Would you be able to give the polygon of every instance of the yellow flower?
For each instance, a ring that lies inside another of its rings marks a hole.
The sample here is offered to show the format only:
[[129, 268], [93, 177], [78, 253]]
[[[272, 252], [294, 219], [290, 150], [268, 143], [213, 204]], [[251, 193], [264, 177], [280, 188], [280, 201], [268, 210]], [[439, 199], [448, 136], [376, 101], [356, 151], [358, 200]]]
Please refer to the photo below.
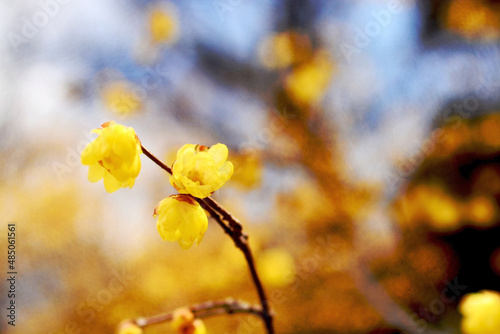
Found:
[[182, 194], [190, 194], [199, 198], [204, 198], [209, 196], [215, 191], [221, 187], [229, 180], [233, 173], [233, 166], [231, 162], [227, 161], [228, 151], [227, 147], [223, 144], [217, 144], [209, 148], [201, 145], [186, 144], [177, 152], [177, 159], [174, 163], [172, 169], [172, 175], [169, 182]]
[[462, 329], [465, 334], [496, 334], [500, 333], [500, 293], [493, 291], [484, 290], [480, 292], [469, 294], [461, 301], [459, 308], [464, 317], [462, 321]]
[[143, 332], [141, 328], [140, 328], [136, 325], [130, 322], [125, 322], [119, 326], [118, 333], [119, 334], [142, 334]]
[[191, 247], [195, 241], [198, 245], [202, 240], [208, 225], [208, 219], [206, 214], [199, 204], [191, 196], [185, 195], [172, 195], [162, 200], [154, 210], [154, 217], [158, 217], [157, 224], [158, 231], [163, 240], [171, 241], [172, 242], [177, 241], [182, 248], [187, 249]]
[[103, 179], [104, 184], [106, 191], [111, 193], [121, 188], [127, 187], [132, 188], [136, 178], [140, 172], [141, 164], [139, 156], [142, 152], [140, 141], [137, 137], [133, 128], [117, 124], [113, 120], [102, 125], [100, 129], [96, 129], [92, 131], [100, 136], [86, 146], [81, 155], [81, 160], [82, 164], [89, 166], [88, 177], [89, 181], [96, 182]]
[[195, 319], [193, 313], [187, 308], [180, 308], [175, 310], [173, 315], [172, 326], [173, 330], [181, 334], [206, 334], [207, 332], [204, 324], [201, 319]]

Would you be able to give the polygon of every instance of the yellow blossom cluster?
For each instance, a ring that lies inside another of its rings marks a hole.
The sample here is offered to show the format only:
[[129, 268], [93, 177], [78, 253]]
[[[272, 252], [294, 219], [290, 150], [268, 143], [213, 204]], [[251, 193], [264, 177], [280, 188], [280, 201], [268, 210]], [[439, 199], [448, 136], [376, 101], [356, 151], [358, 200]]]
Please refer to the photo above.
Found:
[[204, 211], [194, 197], [202, 199], [209, 196], [227, 182], [233, 173], [233, 164], [227, 160], [228, 150], [224, 144], [219, 143], [209, 148], [201, 145], [186, 144], [178, 151], [176, 160], [172, 167], [172, 175], [169, 182], [182, 194], [168, 197], [161, 201], [155, 210], [154, 216], [158, 216], [157, 229], [163, 239], [169, 241], [178, 241], [182, 248], [188, 249], [195, 243], [200, 244], [208, 225], [207, 217]]
[[[223, 186], [233, 174], [233, 164], [227, 160], [228, 150], [225, 145], [220, 143], [210, 147], [200, 145], [186, 144], [178, 151], [177, 156], [172, 168], [171, 184], [182, 194], [170, 196], [162, 200], [154, 210], [154, 217], [158, 217], [157, 224], [157, 229], [163, 240], [172, 241], [177, 241], [182, 248], [188, 249], [195, 243], [200, 244], [208, 225], [208, 217], [196, 199], [202, 199], [209, 196], [215, 191]], [[92, 183], [103, 179], [106, 191], [113, 192], [123, 187], [132, 187], [140, 171], [141, 165], [139, 156], [142, 152], [142, 146], [133, 128], [123, 126], [112, 121], [102, 125], [100, 129], [92, 130], [100, 136], [87, 146], [81, 154], [81, 162], [89, 167], [88, 178]]]
[[179, 26], [177, 9], [172, 3], [168, 3], [164, 6], [156, 6], [150, 11], [149, 22], [149, 29], [151, 41], [156, 44], [167, 44], [175, 42], [179, 37]]

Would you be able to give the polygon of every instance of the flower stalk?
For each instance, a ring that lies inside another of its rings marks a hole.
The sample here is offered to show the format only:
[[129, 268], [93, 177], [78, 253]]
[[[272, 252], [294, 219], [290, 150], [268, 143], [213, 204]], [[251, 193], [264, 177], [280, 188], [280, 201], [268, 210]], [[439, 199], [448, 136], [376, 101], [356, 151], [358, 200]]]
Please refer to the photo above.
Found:
[[[262, 318], [263, 316], [263, 310], [258, 306], [254, 306], [242, 301], [231, 299], [225, 299], [227, 300], [216, 301], [212, 301], [196, 304], [188, 307], [188, 308], [196, 318], [206, 318], [208, 317], [226, 314], [240, 314], [238, 313], [252, 314]], [[165, 322], [172, 321], [174, 317], [174, 312], [170, 312], [146, 318], [144, 317], [137, 318], [129, 321], [142, 328], [153, 325]]]
[[[261, 309], [258, 313], [265, 325], [268, 334], [274, 334], [273, 317], [271, 313], [268, 300], [263, 286], [257, 271], [251, 249], [248, 243], [248, 236], [243, 233], [243, 229], [241, 223], [231, 214], [210, 197], [200, 198], [193, 197], [210, 215], [221, 227], [227, 235], [229, 235], [237, 248], [241, 250], [246, 260], [251, 276], [254, 285], [257, 291], [261, 306]], [[145, 147], [141, 145], [142, 153], [168, 173], [172, 175], [172, 169], [148, 151]], [[191, 311], [197, 316], [194, 310]], [[166, 319], [162, 321], [168, 321]]]

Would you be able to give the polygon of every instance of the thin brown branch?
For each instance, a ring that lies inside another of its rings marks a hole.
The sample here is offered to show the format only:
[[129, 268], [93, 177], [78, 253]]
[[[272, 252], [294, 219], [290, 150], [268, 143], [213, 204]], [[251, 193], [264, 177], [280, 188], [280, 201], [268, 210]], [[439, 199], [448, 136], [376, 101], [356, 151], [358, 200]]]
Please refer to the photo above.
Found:
[[273, 320], [273, 316], [270, 310], [269, 302], [268, 300], [263, 286], [258, 275], [253, 257], [253, 255], [249, 246], [245, 238], [245, 240], [240, 239], [243, 247], [240, 247], [246, 259], [253, 281], [258, 293], [259, 299], [263, 309], [262, 316], [264, 322], [268, 333], [273, 334], [274, 332]]
[[274, 333], [273, 320], [268, 300], [263, 286], [257, 271], [253, 255], [250, 247], [248, 243], [248, 236], [243, 233], [241, 223], [231, 214], [210, 197], [204, 199], [210, 206], [214, 210], [221, 214], [224, 220], [228, 221], [233, 233], [230, 235], [236, 247], [240, 249], [243, 253], [247, 262], [253, 282], [254, 282], [263, 311], [263, 319], [268, 333], [270, 334]]
[[[251, 276], [257, 291], [259, 299], [263, 309], [262, 318], [265, 324], [268, 333], [270, 334], [274, 333], [273, 320], [268, 300], [263, 286], [257, 271], [251, 249], [248, 243], [248, 237], [243, 232], [241, 223], [234, 218], [231, 214], [219, 205], [216, 201], [209, 197], [203, 199], [209, 203], [209, 212], [216, 211], [214, 218], [219, 224], [224, 227], [225, 232], [231, 237], [236, 247], [240, 249], [243, 253], [247, 262]], [[225, 225], [223, 221], [218, 221], [221, 217], [228, 222], [230, 227], [231, 227], [230, 232], [226, 231], [227, 225]], [[205, 202], [202, 199], [201, 202]]]
[[202, 199], [193, 197], [200, 205], [200, 206], [208, 212], [209, 212], [210, 216], [219, 224], [226, 234], [228, 234], [232, 239], [233, 237], [233, 231], [224, 221], [221, 215], [211, 207]]
[[247, 239], [247, 236], [243, 234], [242, 229], [242, 225], [231, 213], [226, 210], [218, 203], [213, 199], [210, 197], [208, 197], [203, 200], [207, 203], [207, 204], [211, 206], [214, 210], [218, 212], [222, 215], [223, 219], [227, 221], [233, 230], [239, 234], [241, 234], [237, 237], [242, 237], [246, 239]]
[[141, 144], [141, 147], [144, 154], [155, 163], [160, 167], [170, 174], [172, 174], [172, 171], [170, 167], [169, 167], [156, 157], [151, 153]]
[[[232, 239], [236, 247], [242, 251], [246, 259], [252, 279], [257, 291], [260, 302], [262, 306], [262, 318], [265, 324], [267, 332], [270, 334], [274, 334], [273, 319], [268, 300], [263, 286], [257, 271], [251, 249], [248, 243], [248, 238], [242, 231], [241, 225], [236, 221], [229, 220], [229, 224], [231, 227], [238, 225], [240, 228], [236, 230], [225, 225], [223, 221], [220, 221], [221, 217], [218, 213], [221, 213], [222, 217], [226, 217], [225, 220], [231, 219], [232, 215], [223, 214], [228, 212], [210, 198], [211, 202], [208, 203], [216, 203], [218, 208], [214, 218], [222, 227], [223, 225], [226, 232]], [[209, 212], [215, 211], [214, 207], [210, 206]], [[226, 228], [231, 231], [226, 231]]]
[[[248, 265], [252, 280], [256, 288], [262, 308], [260, 315], [264, 322], [268, 334], [274, 334], [273, 317], [271, 313], [268, 300], [263, 286], [256, 268], [252, 252], [248, 243], [248, 239], [247, 235], [243, 233], [242, 225], [231, 213], [226, 210], [210, 197], [208, 197], [203, 199], [195, 198], [198, 202], [211, 216], [221, 227], [227, 235], [229, 235], [235, 244], [235, 246], [243, 252]], [[160, 167], [172, 175], [172, 169], [166, 165], [152, 154], [145, 148], [141, 145], [143, 153]], [[229, 226], [224, 222], [225, 220], [229, 225]]]
[[[244, 313], [253, 314], [262, 317], [262, 308], [258, 306], [251, 305], [243, 301], [236, 300], [232, 299], [225, 299], [227, 300], [220, 301], [208, 302], [196, 305], [190, 308], [190, 309], [197, 318], [226, 313], [227, 314]], [[221, 311], [223, 313], [216, 313]]]
[[[193, 314], [195, 318], [205, 318], [225, 314], [236, 314], [241, 313], [252, 314], [262, 318], [263, 314], [262, 309], [258, 306], [254, 306], [242, 301], [230, 299], [219, 301], [214, 301], [206, 302], [190, 306], [188, 308]], [[130, 322], [142, 328], [160, 323], [172, 321], [173, 319], [173, 312], [171, 312], [149, 317], [142, 317], [126, 321], [124, 322]]]

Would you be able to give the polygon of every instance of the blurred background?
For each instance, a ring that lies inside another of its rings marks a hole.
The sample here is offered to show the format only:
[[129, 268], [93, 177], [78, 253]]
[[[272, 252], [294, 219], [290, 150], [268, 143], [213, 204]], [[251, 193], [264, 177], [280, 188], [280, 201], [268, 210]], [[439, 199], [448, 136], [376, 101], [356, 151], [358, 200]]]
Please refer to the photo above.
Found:
[[[184, 252], [177, 244], [163, 242], [156, 231], [153, 209], [161, 199], [175, 192], [163, 171], [143, 156], [141, 173], [134, 187], [107, 194], [102, 184], [87, 182], [87, 167], [80, 164], [80, 151], [96, 137], [89, 132], [110, 119], [134, 128], [145, 147], [171, 165], [177, 151], [184, 143], [227, 144], [235, 170], [234, 177], [213, 196], [244, 223], [275, 313], [277, 333], [461, 333], [457, 304], [465, 294], [483, 289], [499, 290], [500, 260], [499, 200], [500, 196], [500, 3], [492, 0], [290, 1], [263, 0], [149, 1], [17, 0], [0, 2], [0, 201], [2, 245], [6, 245], [7, 223], [17, 223], [17, 327], [6, 326], [5, 315], [0, 325], [1, 333], [112, 333], [122, 319], [154, 315], [199, 302], [234, 297], [257, 303], [242, 254], [212, 221], [201, 245]], [[208, 333], [264, 333], [261, 322], [247, 315], [207, 318]], [[171, 333], [169, 323], [145, 329], [145, 333]], [[2, 310], [8, 303], [6, 281], [2, 279]], [[7, 258], [2, 256], [0, 262], [7, 272]]]

